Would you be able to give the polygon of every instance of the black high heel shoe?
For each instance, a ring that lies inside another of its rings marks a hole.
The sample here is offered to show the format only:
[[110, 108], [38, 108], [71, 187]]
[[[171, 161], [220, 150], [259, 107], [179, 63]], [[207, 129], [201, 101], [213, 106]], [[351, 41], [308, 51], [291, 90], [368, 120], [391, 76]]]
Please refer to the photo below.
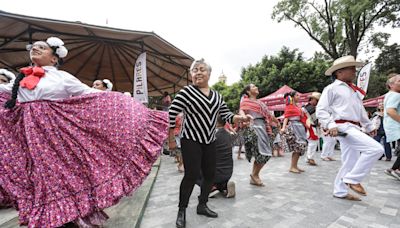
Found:
[[179, 208], [179, 209], [176, 222], [176, 227], [179, 228], [185, 228], [186, 220], [186, 208]]
[[197, 214], [202, 215], [204, 215], [211, 218], [215, 218], [218, 217], [218, 214], [215, 212], [208, 208], [206, 204], [198, 204], [197, 209]]

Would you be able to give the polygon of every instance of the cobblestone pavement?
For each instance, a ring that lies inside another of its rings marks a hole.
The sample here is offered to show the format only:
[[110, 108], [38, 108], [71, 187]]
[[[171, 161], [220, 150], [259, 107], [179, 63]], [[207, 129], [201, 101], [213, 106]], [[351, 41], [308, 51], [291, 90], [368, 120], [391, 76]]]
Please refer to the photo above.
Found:
[[[394, 162], [378, 161], [367, 178], [362, 183], [369, 195], [362, 198], [362, 202], [355, 202], [338, 199], [332, 197], [333, 182], [337, 171], [340, 166], [340, 161], [325, 162], [319, 159], [320, 153], [316, 153], [318, 166], [313, 167], [305, 164], [303, 156], [299, 163], [301, 168], [305, 168], [306, 172], [302, 174], [288, 173], [291, 155], [271, 159], [261, 172], [261, 177], [266, 186], [258, 187], [249, 184], [249, 176], [252, 166], [247, 160], [236, 160], [236, 152], [234, 152], [234, 173], [232, 178], [236, 183], [236, 198], [225, 199], [221, 194], [209, 200], [208, 206], [218, 213], [219, 217], [214, 219], [196, 215], [197, 198], [200, 189], [196, 186], [192, 194], [187, 212], [187, 222], [186, 227], [216, 227], [220, 228], [267, 227], [328, 227], [332, 228], [351, 227], [380, 227], [400, 228], [400, 181], [386, 175], [383, 170], [390, 167]], [[182, 178], [182, 174], [178, 172], [173, 158], [163, 155], [160, 170], [141, 223], [141, 228], [168, 227], [175, 227], [180, 182]], [[339, 152], [336, 151], [336, 159], [340, 158]]]

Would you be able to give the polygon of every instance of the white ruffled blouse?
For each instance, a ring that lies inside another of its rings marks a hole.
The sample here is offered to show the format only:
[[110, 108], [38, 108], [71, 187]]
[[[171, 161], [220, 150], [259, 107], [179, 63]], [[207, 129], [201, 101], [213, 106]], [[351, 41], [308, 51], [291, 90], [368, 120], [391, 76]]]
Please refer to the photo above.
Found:
[[[45, 74], [40, 80], [36, 87], [32, 90], [25, 88], [19, 87], [17, 99], [20, 103], [32, 101], [39, 100], [59, 100], [75, 96], [97, 92], [101, 92], [101, 91], [90, 87], [79, 80], [68, 72], [62, 71], [53, 66], [44, 66]], [[0, 84], [0, 92], [4, 92], [11, 93], [14, 82], [10, 82], [9, 84]]]

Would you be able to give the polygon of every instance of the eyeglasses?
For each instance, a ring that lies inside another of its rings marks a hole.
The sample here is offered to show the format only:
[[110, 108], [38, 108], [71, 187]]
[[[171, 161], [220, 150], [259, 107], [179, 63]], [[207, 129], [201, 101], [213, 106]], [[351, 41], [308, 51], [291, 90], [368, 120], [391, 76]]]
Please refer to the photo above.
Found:
[[191, 71], [194, 73], [196, 73], [200, 71], [200, 72], [204, 72], [208, 70], [207, 69], [206, 67], [200, 67], [198, 68], [193, 68]]
[[30, 44], [26, 45], [26, 50], [30, 51], [31, 50], [35, 47], [36, 48], [43, 51], [44, 50], [46, 50], [50, 48], [50, 47], [46, 42], [40, 41], [38, 42], [33, 43], [35, 44]]

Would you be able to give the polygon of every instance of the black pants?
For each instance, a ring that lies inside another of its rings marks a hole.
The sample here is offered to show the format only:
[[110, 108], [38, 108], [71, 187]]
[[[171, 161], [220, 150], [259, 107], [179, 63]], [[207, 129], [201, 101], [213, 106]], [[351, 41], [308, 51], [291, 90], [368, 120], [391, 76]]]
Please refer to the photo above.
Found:
[[397, 141], [397, 147], [395, 147], [395, 154], [397, 154], [397, 158], [395, 162], [392, 167], [393, 170], [398, 169], [400, 169], [400, 151], [399, 153], [400, 147], [400, 139], [398, 140]]
[[215, 142], [208, 144], [201, 144], [197, 142], [191, 140], [185, 139], [181, 139], [181, 147], [183, 162], [185, 169], [184, 176], [180, 186], [179, 205], [180, 208], [186, 208], [188, 205], [189, 199], [193, 190], [194, 186], [200, 175], [200, 170], [202, 173], [204, 178], [201, 187], [201, 193], [199, 199], [199, 204], [203, 204], [207, 203], [209, 194], [211, 190], [213, 184], [215, 173], [216, 159]]
[[392, 167], [393, 170], [400, 169], [400, 156], [398, 156], [395, 162]]

